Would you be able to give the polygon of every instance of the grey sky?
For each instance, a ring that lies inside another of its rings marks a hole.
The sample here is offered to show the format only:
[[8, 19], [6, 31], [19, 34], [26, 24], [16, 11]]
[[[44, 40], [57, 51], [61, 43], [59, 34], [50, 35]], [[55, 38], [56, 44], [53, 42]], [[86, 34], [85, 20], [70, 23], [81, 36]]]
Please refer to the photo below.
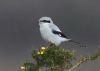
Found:
[[[100, 44], [100, 27], [99, 29], [100, 23], [99, 19], [100, 15], [100, 8], [99, 10], [100, 5], [96, 3], [96, 0], [0, 0], [0, 71], [16, 71], [18, 70], [18, 66], [25, 61], [31, 59], [31, 50], [33, 47], [37, 47], [42, 46], [45, 41], [41, 39], [41, 37], [39, 33], [38, 19], [43, 16], [49, 16], [53, 19], [54, 23], [60, 27], [66, 35], [75, 40], [88, 45], [88, 48], [76, 48], [78, 47], [73, 48], [74, 46], [71, 48], [80, 52], [77, 53], [79, 53], [88, 54], [93, 52], [96, 50], [96, 46]], [[100, 57], [97, 61], [91, 62], [90, 62], [87, 64], [82, 65], [78, 70], [81, 71], [99, 71], [100, 69]], [[82, 54], [78, 54], [80, 55]]]

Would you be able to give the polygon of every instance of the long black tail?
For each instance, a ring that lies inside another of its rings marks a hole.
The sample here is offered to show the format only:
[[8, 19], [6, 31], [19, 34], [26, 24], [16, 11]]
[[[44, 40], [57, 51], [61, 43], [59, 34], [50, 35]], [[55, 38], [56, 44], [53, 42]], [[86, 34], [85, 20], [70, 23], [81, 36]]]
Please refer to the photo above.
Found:
[[71, 42], [75, 43], [75, 44], [80, 46], [81, 47], [85, 47], [87, 46], [80, 43], [73, 40], [69, 40], [69, 42]]

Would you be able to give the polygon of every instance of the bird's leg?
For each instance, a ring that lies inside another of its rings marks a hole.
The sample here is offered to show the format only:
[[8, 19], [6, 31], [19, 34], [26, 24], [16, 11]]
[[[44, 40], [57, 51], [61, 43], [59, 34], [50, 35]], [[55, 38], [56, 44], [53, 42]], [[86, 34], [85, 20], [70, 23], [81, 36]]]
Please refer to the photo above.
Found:
[[56, 45], [52, 43], [50, 43], [49, 47], [56, 47]]

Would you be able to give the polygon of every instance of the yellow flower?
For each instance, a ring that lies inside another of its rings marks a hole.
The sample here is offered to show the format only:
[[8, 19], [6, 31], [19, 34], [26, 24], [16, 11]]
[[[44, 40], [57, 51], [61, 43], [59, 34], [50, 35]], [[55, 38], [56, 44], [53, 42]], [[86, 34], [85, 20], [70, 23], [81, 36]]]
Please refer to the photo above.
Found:
[[44, 54], [44, 51], [40, 51], [42, 52], [38, 52], [36, 53], [40, 55], [41, 53], [41, 55]]
[[46, 48], [45, 47], [41, 47], [41, 50], [45, 50]]
[[36, 53], [40, 55], [41, 53], [41, 55], [44, 54], [45, 50], [49, 47], [41, 47], [37, 50], [40, 50]]
[[41, 52], [37, 52], [37, 54], [41, 54]]
[[25, 70], [25, 66], [23, 65], [21, 65], [21, 70]]
[[42, 52], [41, 50], [41, 55], [44, 54], [43, 50]]

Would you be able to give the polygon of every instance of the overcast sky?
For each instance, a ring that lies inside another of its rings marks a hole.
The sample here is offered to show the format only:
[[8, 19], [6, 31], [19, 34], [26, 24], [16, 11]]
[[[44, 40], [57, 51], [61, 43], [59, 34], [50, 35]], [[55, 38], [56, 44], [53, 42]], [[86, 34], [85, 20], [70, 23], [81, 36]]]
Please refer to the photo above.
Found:
[[[95, 52], [97, 46], [100, 45], [100, 17], [100, 8], [99, 10], [100, 5], [96, 3], [96, 0], [0, 0], [0, 71], [18, 71], [18, 67], [21, 66], [19, 65], [25, 61], [31, 60], [31, 54], [32, 48], [40, 47], [41, 46], [45, 44], [45, 41], [41, 39], [40, 33], [39, 32], [38, 19], [43, 16], [48, 16], [52, 18], [55, 24], [59, 26], [67, 36], [79, 42], [87, 45], [89, 47], [87, 48], [80, 48], [76, 46], [71, 47], [69, 48], [77, 50], [79, 55], [81, 55], [80, 53], [85, 54], [83, 55], [88, 55], [91, 53]], [[83, 64], [77, 71], [99, 71], [100, 69], [100, 59], [99, 57], [96, 61], [92, 62], [88, 62], [87, 64]], [[63, 45], [72, 45], [68, 43], [66, 44]]]

